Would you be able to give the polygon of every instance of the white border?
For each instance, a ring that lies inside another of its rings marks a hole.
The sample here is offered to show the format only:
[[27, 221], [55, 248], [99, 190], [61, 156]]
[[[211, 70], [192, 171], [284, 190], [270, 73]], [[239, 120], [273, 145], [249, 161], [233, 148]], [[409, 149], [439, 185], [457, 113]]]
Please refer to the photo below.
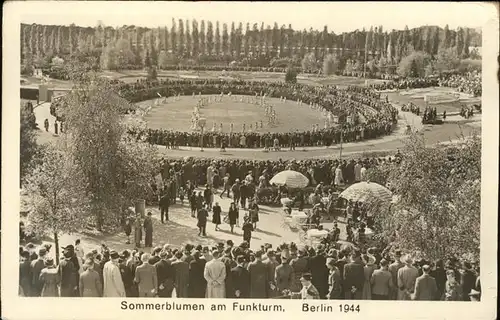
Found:
[[[173, 316], [197, 316], [196, 312], [138, 311], [120, 311], [120, 299], [18, 298], [18, 251], [19, 165], [19, 84], [20, 28], [21, 16], [46, 14], [83, 13], [90, 15], [95, 12], [111, 14], [118, 12], [149, 15], [163, 7], [168, 25], [171, 19], [166, 8], [176, 3], [98, 2], [7, 2], [3, 7], [3, 19], [2, 144], [2, 239], [1, 298], [3, 319], [99, 319], [136, 318], [144, 315], [151, 319], [158, 319]], [[441, 302], [404, 302], [354, 301], [361, 306], [361, 313], [345, 314], [338, 312], [316, 314], [323, 317], [356, 316], [385, 319], [492, 319], [496, 318], [497, 246], [498, 144], [498, 84], [497, 80], [498, 32], [498, 12], [494, 5], [482, 3], [488, 14], [477, 21], [486, 21], [483, 25], [483, 80], [482, 169], [481, 264], [482, 302], [477, 303]], [[314, 316], [310, 313], [301, 312], [302, 301], [280, 300], [265, 300], [261, 302], [282, 304], [286, 313], [218, 312], [214, 315], [218, 320], [253, 317], [270, 318], [278, 316], [292, 317], [298, 319]], [[206, 311], [211, 303], [225, 303], [230, 311], [233, 300], [220, 300], [187, 299], [171, 301], [206, 304]], [[128, 302], [144, 302], [163, 303], [164, 299], [127, 299]], [[412, 14], [428, 15], [426, 4], [422, 4]], [[337, 309], [339, 305], [348, 301], [315, 301], [332, 305]], [[207, 6], [207, 10], [212, 10], [216, 3], [197, 3], [196, 6]], [[256, 9], [264, 3], [243, 4]], [[293, 3], [283, 3], [280, 8], [287, 10]], [[409, 18], [395, 14], [392, 19], [404, 19]], [[441, 15], [454, 15], [451, 11], [441, 11]], [[199, 314], [204, 318], [210, 318], [210, 314]], [[375, 15], [379, 13], [372, 10], [370, 14]], [[247, 304], [255, 301], [248, 299]], [[284, 14], [281, 10], [276, 15]], [[396, 3], [400, 7], [404, 4]]]

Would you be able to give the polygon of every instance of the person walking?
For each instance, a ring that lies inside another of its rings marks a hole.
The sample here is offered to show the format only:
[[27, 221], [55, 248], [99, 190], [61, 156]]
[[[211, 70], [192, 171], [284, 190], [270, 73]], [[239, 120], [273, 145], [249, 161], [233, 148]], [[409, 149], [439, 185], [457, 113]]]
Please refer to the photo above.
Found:
[[156, 268], [152, 265], [149, 262], [151, 255], [145, 252], [141, 257], [142, 264], [136, 268], [134, 282], [138, 284], [139, 297], [155, 297], [157, 293], [158, 283]]
[[199, 233], [198, 236], [201, 236], [206, 237], [206, 227], [208, 215], [207, 208], [206, 210], [205, 206], [206, 205], [202, 206], [200, 210], [198, 210], [197, 214], [197, 218], [198, 220], [197, 225], [199, 229]]
[[226, 271], [226, 267], [224, 263], [219, 259], [220, 255], [219, 251], [215, 250], [212, 253], [213, 259], [206, 263], [204, 270], [204, 277], [207, 283], [206, 298], [225, 298], [225, 287]]
[[160, 199], [159, 203], [159, 207], [161, 214], [161, 223], [163, 224], [165, 219], [165, 221], [169, 221], [169, 209], [171, 198], [170, 200], [170, 195], [167, 194], [169, 193], [164, 193]]
[[212, 223], [215, 224], [215, 231], [221, 230], [219, 228], [219, 226], [221, 223], [221, 208], [218, 203], [219, 202], [215, 202], [215, 204], [212, 209], [213, 212]]
[[255, 201], [254, 200], [250, 200], [249, 205], [249, 214], [253, 225], [253, 229], [256, 230], [257, 228], [257, 223], [259, 220], [259, 207]]
[[136, 249], [141, 247], [142, 237], [142, 226], [141, 219], [138, 217], [137, 216], [134, 225], [134, 239]]
[[244, 222], [242, 226], [243, 234], [243, 241], [245, 241], [250, 245], [251, 240], [252, 236], [252, 232], [254, 231], [252, 223], [251, 224], [249, 216], [246, 215], [244, 218]]
[[80, 276], [79, 284], [80, 296], [83, 297], [101, 297], [103, 292], [102, 284], [98, 272], [94, 270], [94, 262], [88, 258], [83, 265], [83, 270], [84, 270]]

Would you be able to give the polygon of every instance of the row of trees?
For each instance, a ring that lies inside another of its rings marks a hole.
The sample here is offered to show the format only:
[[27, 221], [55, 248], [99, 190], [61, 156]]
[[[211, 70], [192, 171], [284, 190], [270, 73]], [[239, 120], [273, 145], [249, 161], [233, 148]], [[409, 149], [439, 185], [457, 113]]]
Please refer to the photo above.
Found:
[[336, 53], [340, 58], [364, 55], [365, 48], [373, 58], [384, 59], [396, 64], [411, 52], [409, 48], [427, 53], [432, 56], [437, 55], [440, 48], [452, 48], [460, 58], [468, 58], [475, 53], [469, 52], [469, 46], [481, 46], [481, 35], [475, 29], [465, 28], [450, 30], [447, 25], [444, 29], [434, 26], [427, 26], [411, 29], [385, 31], [382, 26], [338, 34], [332, 32], [325, 26], [323, 30], [294, 30], [291, 25], [281, 27], [274, 23], [274, 27], [247, 23], [220, 24], [219, 22], [172, 19], [170, 26], [152, 29], [135, 26], [125, 26], [117, 28], [108, 27], [101, 24], [94, 28], [88, 27], [21, 24], [21, 52], [23, 61], [32, 59], [39, 61], [55, 55], [65, 58], [70, 55], [82, 55], [100, 57], [104, 65], [137, 68], [146, 68], [148, 62], [154, 65], [164, 65], [192, 59], [205, 63], [252, 62], [267, 66], [273, 58], [291, 58], [298, 55], [299, 61], [312, 52], [318, 59], [323, 60], [329, 54]]
[[[96, 74], [90, 73], [84, 68], [72, 73], [72, 79], [76, 84], [74, 90], [68, 95], [63, 109], [66, 132], [53, 144], [46, 145], [32, 158], [29, 171], [23, 172], [22, 185], [29, 197], [28, 228], [37, 234], [53, 236], [56, 245], [55, 252], [58, 253], [58, 236], [63, 232], [81, 231], [86, 228], [94, 228], [100, 231], [111, 231], [121, 227], [123, 213], [138, 199], [145, 199], [151, 192], [150, 184], [152, 175], [158, 163], [157, 152], [155, 148], [146, 143], [132, 139], [126, 134], [127, 130], [122, 114], [123, 105], [127, 103], [114, 94], [110, 83]], [[25, 134], [21, 130], [21, 140], [28, 139], [29, 135], [23, 138]], [[26, 148], [21, 148], [21, 157], [26, 154]]]

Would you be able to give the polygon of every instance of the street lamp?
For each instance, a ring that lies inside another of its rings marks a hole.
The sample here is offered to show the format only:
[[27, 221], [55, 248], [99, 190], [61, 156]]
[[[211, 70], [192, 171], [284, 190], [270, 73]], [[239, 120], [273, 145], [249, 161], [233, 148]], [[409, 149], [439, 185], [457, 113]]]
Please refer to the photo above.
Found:
[[204, 129], [206, 122], [206, 118], [200, 118], [198, 121], [198, 125], [200, 126], [201, 130], [201, 135], [200, 140], [201, 138], [200, 145], [200, 151], [202, 152], [204, 151], [203, 148]]

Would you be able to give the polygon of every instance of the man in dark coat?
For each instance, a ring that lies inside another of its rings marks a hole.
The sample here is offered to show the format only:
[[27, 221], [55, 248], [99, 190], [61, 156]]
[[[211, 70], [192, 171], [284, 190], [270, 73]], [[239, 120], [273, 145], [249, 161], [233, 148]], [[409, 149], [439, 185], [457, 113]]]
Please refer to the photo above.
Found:
[[128, 260], [130, 257], [130, 252], [126, 250], [125, 250], [121, 253], [119, 263], [119, 268], [127, 297], [132, 297], [132, 291], [131, 289], [134, 284], [134, 275], [131, 270], [127, 265]]
[[145, 247], [152, 247], [153, 239], [153, 225], [151, 217], [152, 213], [150, 212], [148, 212], [143, 224], [145, 233]]
[[221, 262], [225, 263], [226, 269], [225, 287], [226, 293], [226, 298], [234, 298], [234, 296], [232, 290], [231, 291], [232, 286], [231, 269], [237, 266], [237, 263], [232, 259], [231, 254], [231, 248], [227, 248], [225, 249], [224, 250], [224, 255], [221, 259]]
[[204, 204], [201, 209], [197, 211], [197, 217], [198, 221], [197, 225], [199, 229], [199, 236], [206, 236], [206, 228], [208, 213], [206, 209]]
[[158, 288], [157, 292], [159, 297], [170, 298], [172, 294], [174, 288], [175, 278], [175, 272], [171, 262], [166, 251], [161, 251], [159, 255], [161, 260], [156, 263], [155, 266], [157, 274]]
[[76, 269], [74, 265], [71, 260], [71, 255], [67, 250], [64, 254], [64, 259], [60, 262], [58, 267], [58, 271], [60, 282], [60, 297], [75, 297], [74, 293], [77, 289], [77, 284], [75, 275]]
[[190, 263], [189, 268], [189, 286], [188, 291], [189, 297], [194, 298], [205, 298], [206, 292], [207, 282], [204, 276], [204, 272], [205, 266], [207, 261], [203, 258], [200, 251], [195, 251], [193, 255], [193, 259]]
[[268, 270], [269, 287], [270, 287], [269, 293], [269, 297], [271, 298], [277, 295], [277, 288], [275, 278], [276, 268], [279, 264], [276, 259], [274, 250], [268, 249], [266, 254], [266, 258], [263, 262], [266, 266]]
[[237, 266], [231, 269], [231, 291], [228, 295], [228, 297], [245, 298], [250, 298], [250, 275], [248, 270], [244, 266], [246, 258], [242, 255], [241, 255], [236, 258]]
[[258, 250], [255, 254], [255, 261], [249, 263], [248, 268], [249, 273], [250, 277], [250, 298], [268, 298], [269, 280], [270, 282], [269, 275], [267, 266], [262, 262], [262, 252]]
[[183, 253], [180, 251], [175, 252], [175, 260], [171, 263], [174, 270], [175, 277], [175, 281], [176, 297], [179, 298], [188, 298], [189, 272], [189, 266], [186, 262], [182, 260]]
[[23, 251], [21, 254], [22, 261], [20, 262], [19, 269], [19, 284], [22, 289], [23, 294], [27, 297], [31, 295], [32, 276], [31, 271], [30, 259], [30, 255], [29, 251]]
[[361, 260], [361, 256], [360, 252], [356, 250], [352, 255], [352, 261], [344, 266], [344, 283], [343, 290], [344, 288], [345, 299], [350, 300], [361, 300], [364, 283], [364, 266]]
[[168, 193], [164, 193], [160, 199], [159, 204], [159, 208], [161, 211], [161, 223], [164, 223], [164, 219], [167, 221], [169, 221], [169, 212], [170, 200], [170, 196]]
[[465, 301], [470, 301], [470, 297], [469, 294], [471, 291], [475, 286], [476, 279], [476, 275], [474, 273], [471, 269], [471, 265], [468, 261], [464, 261], [462, 267], [463, 265], [463, 270], [461, 273], [460, 280], [462, 295], [462, 299]]
[[310, 252], [309, 267], [312, 277], [312, 283], [318, 291], [320, 295], [320, 299], [325, 299], [328, 292], [328, 281], [329, 271], [326, 265], [326, 257], [320, 252], [315, 253], [313, 249]]
[[41, 283], [39, 278], [40, 276], [41, 270], [45, 268], [45, 264], [44, 260], [45, 258], [46, 252], [45, 248], [41, 248], [39, 251], [38, 255], [38, 259], [35, 260], [31, 262], [32, 287], [32, 296], [36, 296], [37, 297], [41, 295], [41, 292], [43, 288], [43, 283]]

